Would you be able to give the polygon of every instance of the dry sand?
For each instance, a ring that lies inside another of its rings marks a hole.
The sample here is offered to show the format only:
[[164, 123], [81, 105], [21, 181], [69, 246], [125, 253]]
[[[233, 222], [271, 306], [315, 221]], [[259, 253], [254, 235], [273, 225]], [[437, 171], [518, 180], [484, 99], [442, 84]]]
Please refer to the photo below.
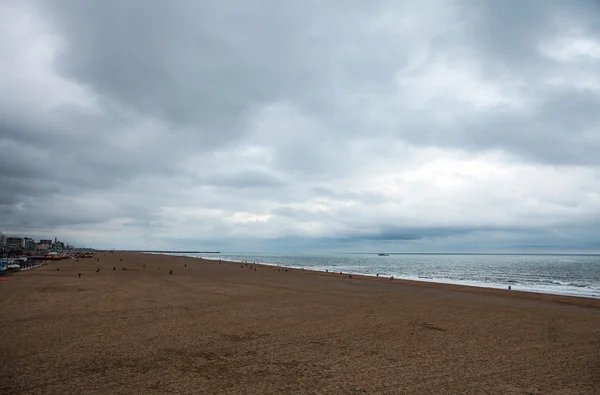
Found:
[[191, 258], [125, 253], [110, 253], [91, 259], [61, 261], [11, 276], [0, 284], [0, 394], [420, 394], [600, 394], [600, 300], [563, 297], [465, 287], [319, 273], [273, 267], [204, 261]]

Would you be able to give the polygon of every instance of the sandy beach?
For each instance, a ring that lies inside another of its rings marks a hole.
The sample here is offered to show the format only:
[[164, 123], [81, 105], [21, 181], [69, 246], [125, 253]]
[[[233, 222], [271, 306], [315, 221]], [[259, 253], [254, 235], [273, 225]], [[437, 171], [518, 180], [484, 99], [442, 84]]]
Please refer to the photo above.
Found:
[[4, 394], [446, 394], [600, 394], [600, 300], [374, 278], [224, 262], [137, 253], [108, 253], [89, 259], [57, 261], [29, 271], [17, 273], [0, 282], [0, 359], [2, 363], [0, 390]]

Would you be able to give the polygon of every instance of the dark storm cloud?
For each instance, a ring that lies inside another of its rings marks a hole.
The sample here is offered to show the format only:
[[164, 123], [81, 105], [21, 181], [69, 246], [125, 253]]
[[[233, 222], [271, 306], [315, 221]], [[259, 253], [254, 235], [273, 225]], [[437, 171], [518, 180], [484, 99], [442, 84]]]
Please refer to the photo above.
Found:
[[173, 3], [157, 1], [133, 1], [125, 2], [51, 2], [47, 7], [63, 34], [69, 38], [63, 54], [58, 63], [59, 68], [66, 76], [91, 85], [98, 92], [144, 113], [149, 113], [163, 118], [173, 125], [189, 126], [195, 129], [188, 137], [199, 144], [216, 144], [220, 141], [237, 138], [242, 131], [239, 124], [240, 117], [254, 105], [281, 98], [284, 91], [299, 86], [302, 82], [291, 79], [298, 71], [293, 62], [294, 54], [287, 46], [296, 42], [296, 34], [301, 28], [302, 21], [294, 17], [294, 9], [288, 10], [278, 3], [254, 4], [185, 1]]
[[398, 252], [402, 253], [427, 252], [441, 253], [448, 252], [470, 252], [549, 253], [581, 251], [586, 252], [598, 251], [600, 247], [597, 239], [589, 232], [579, 232], [579, 228], [574, 227], [575, 234], [561, 237], [557, 235], [554, 230], [542, 229], [513, 229], [509, 230], [493, 229], [446, 229], [444, 233], [435, 228], [414, 230], [409, 236], [405, 235], [401, 238], [385, 236], [378, 238], [367, 235], [316, 237], [286, 236], [274, 240], [249, 240], [245, 238], [232, 238], [224, 240], [219, 238], [173, 239], [169, 243], [182, 249], [193, 249], [200, 245], [206, 245], [222, 251], [232, 251], [232, 246], [237, 246], [239, 251], [252, 252], [276, 251], [287, 252], [338, 252], [342, 251], [361, 252]]
[[596, 109], [600, 108], [600, 94], [591, 92], [571, 89], [560, 90], [546, 90], [537, 109], [531, 114], [517, 114], [501, 111], [491, 116], [467, 120], [460, 126], [472, 132], [458, 143], [475, 150], [494, 148], [505, 150], [532, 161], [551, 164], [566, 165], [600, 165], [600, 157], [596, 153], [600, 148], [600, 132], [597, 127], [600, 123], [600, 113]]
[[538, 47], [540, 43], [549, 38], [566, 33], [579, 32], [597, 37], [600, 32], [600, 24], [597, 17], [600, 12], [600, 6], [598, 2], [591, 0], [559, 1], [549, 3], [543, 0], [535, 0], [524, 2], [513, 0], [504, 2], [483, 2], [477, 3], [461, 2], [462, 9], [467, 17], [467, 30], [473, 43], [492, 61], [488, 64], [500, 69], [506, 66], [519, 66], [525, 70], [518, 70], [534, 76], [540, 63], [546, 61], [541, 55]]
[[[173, 129], [168, 135], [200, 150], [240, 138], [245, 133], [241, 118], [263, 103], [289, 101], [326, 119], [334, 117], [336, 111], [345, 111], [334, 104], [344, 92], [331, 86], [332, 81], [347, 85], [346, 93], [363, 92], [365, 85], [375, 92], [386, 93], [392, 85], [395, 72], [406, 65], [408, 44], [392, 34], [374, 33], [380, 13], [392, 7], [391, 3], [377, 2], [361, 9], [365, 16], [358, 17], [355, 9], [342, 2], [336, 7], [262, 1], [240, 4], [182, 1], [173, 4], [155, 1], [117, 3], [113, 2], [47, 2], [46, 9], [67, 42], [57, 64], [64, 76], [92, 87], [97, 92], [121, 104], [163, 119], [167, 125], [192, 128], [178, 135]], [[408, 123], [398, 135], [402, 139], [436, 145], [467, 146], [471, 149], [504, 149], [533, 160], [562, 163], [598, 163], [598, 137], [577, 139], [600, 119], [597, 111], [598, 93], [546, 89], [534, 78], [541, 73], [565, 71], [540, 54], [540, 44], [571, 26], [578, 26], [597, 37], [600, 12], [592, 1], [575, 4], [531, 2], [481, 3], [474, 7], [459, 2], [465, 29], [454, 34], [436, 34], [429, 45], [440, 54], [450, 54], [466, 45], [471, 56], [479, 57], [492, 79], [498, 68], [505, 70], [500, 76], [533, 79], [525, 82], [541, 104], [533, 114], [506, 113], [499, 109], [466, 118], [454, 128], [427, 125], [426, 119], [409, 120], [415, 116], [407, 112]], [[298, 150], [297, 141], [290, 151], [280, 151], [282, 165], [292, 160], [314, 174], [324, 166], [339, 163], [328, 155], [319, 153], [320, 147]], [[327, 129], [324, 134], [339, 137], [360, 132], [351, 126], [342, 130]], [[326, 19], [340, 11], [336, 22]], [[542, 134], [547, 144], [538, 144]], [[567, 26], [561, 18], [572, 18]], [[565, 151], [555, 153], [557, 144]], [[372, 48], [386, 48], [379, 54]]]
[[462, 227], [439, 226], [433, 227], [413, 227], [391, 226], [383, 226], [375, 232], [351, 234], [345, 237], [342, 237], [338, 240], [349, 242], [360, 240], [383, 241], [395, 241], [400, 242], [427, 239], [445, 238], [455, 236], [459, 236], [471, 234], [484, 234], [487, 232], [505, 232], [524, 231], [525, 227], [514, 228], [485, 226], [469, 227], [462, 226]]
[[418, 240], [429, 237], [446, 237], [452, 235], [458, 235], [468, 233], [474, 230], [470, 229], [464, 229], [458, 228], [454, 229], [450, 228], [441, 228], [437, 227], [432, 229], [418, 229], [414, 228], [404, 229], [394, 229], [392, 228], [383, 230], [377, 234], [371, 235], [364, 235], [360, 237], [361, 239], [372, 240], [395, 240], [399, 241], [406, 240]]
[[472, 134], [481, 146], [499, 147], [523, 156], [531, 160], [562, 164], [600, 164], [600, 157], [595, 154], [600, 146], [600, 114], [597, 110], [600, 105], [600, 92], [582, 88], [548, 87], [544, 82], [544, 78], [559, 76], [564, 73], [597, 72], [600, 68], [600, 57], [592, 58], [581, 55], [577, 65], [561, 64], [545, 57], [540, 47], [549, 40], [565, 35], [588, 37], [600, 43], [600, 3], [592, 1], [558, 2], [530, 1], [526, 2], [481, 2], [477, 8], [482, 17], [472, 26], [474, 43], [486, 61], [484, 65], [489, 71], [488, 77], [493, 79], [495, 73], [506, 74], [522, 79], [537, 105], [534, 112], [517, 115], [500, 112], [481, 119], [477, 127], [471, 128]]

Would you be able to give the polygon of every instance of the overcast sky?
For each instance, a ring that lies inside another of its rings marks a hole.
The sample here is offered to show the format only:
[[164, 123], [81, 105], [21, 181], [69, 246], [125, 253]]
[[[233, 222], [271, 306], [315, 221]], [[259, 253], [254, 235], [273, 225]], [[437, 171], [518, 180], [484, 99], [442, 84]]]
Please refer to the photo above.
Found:
[[460, 1], [426, 0], [413, 1], [147, 0], [74, 0], [38, 1], [4, 0], [0, 2], [0, 230], [7, 234], [54, 237], [79, 245], [102, 248], [205, 249], [227, 251], [600, 251], [600, 3], [595, 0]]

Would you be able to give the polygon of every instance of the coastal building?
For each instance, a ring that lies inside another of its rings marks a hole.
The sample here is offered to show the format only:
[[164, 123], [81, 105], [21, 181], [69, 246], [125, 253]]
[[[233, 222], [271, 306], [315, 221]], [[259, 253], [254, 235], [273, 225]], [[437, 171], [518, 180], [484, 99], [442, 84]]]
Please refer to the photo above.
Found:
[[52, 242], [51, 240], [40, 240], [39, 244], [38, 242], [37, 245], [37, 250], [41, 252], [46, 252], [51, 250]]
[[7, 237], [5, 246], [6, 246], [7, 251], [8, 250], [14, 251], [21, 250], [25, 247], [25, 239], [20, 237]]
[[24, 250], [30, 252], [31, 252], [35, 251], [37, 247], [37, 243], [31, 238], [26, 237], [25, 239], [24, 237]]
[[51, 249], [54, 252], [62, 252], [65, 248], [64, 242], [56, 241], [52, 244]]

